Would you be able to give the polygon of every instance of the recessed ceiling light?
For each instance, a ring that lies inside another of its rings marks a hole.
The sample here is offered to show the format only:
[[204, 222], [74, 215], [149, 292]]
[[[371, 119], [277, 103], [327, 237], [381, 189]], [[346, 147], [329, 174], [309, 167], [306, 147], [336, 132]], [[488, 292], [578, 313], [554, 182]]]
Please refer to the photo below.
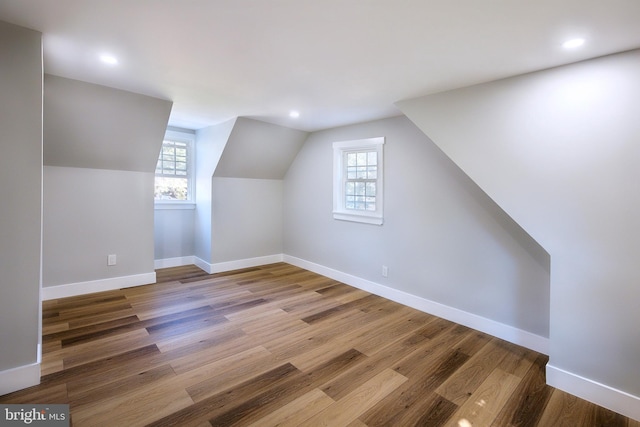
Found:
[[292, 110], [294, 111], [290, 111], [289, 116], [292, 118], [297, 118], [301, 115], [300, 114], [298, 111]]
[[584, 44], [585, 40], [581, 38], [576, 38], [567, 41], [563, 43], [563, 47], [566, 48], [570, 49], [572, 48], [576, 48]]
[[100, 54], [100, 60], [104, 63], [110, 65], [114, 65], [118, 64], [118, 62], [117, 58], [111, 55], [106, 54], [102, 54], [101, 56]]

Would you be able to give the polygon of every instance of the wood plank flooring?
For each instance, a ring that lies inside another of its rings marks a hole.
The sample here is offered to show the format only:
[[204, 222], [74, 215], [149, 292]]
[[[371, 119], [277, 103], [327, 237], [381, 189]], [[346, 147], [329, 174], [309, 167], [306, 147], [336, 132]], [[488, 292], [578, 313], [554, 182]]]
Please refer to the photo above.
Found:
[[43, 347], [42, 380], [41, 385], [0, 397], [0, 403], [70, 403], [72, 425], [77, 426], [378, 426], [543, 426], [585, 426], [640, 427], [639, 423], [545, 385], [544, 368], [548, 357], [468, 328], [400, 305], [288, 264], [279, 263], [209, 276], [194, 266], [157, 270], [157, 284], [43, 302]]

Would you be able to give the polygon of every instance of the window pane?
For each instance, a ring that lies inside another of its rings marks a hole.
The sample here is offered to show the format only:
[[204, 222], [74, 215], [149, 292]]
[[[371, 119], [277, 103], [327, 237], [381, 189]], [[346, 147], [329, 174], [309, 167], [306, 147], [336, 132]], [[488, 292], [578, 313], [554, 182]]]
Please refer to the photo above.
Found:
[[345, 191], [346, 195], [354, 195], [355, 193], [355, 183], [351, 182], [347, 182], [345, 187]]
[[333, 144], [334, 184], [333, 189], [335, 210], [334, 215], [335, 219], [369, 223], [378, 225], [382, 224], [382, 205], [383, 187], [378, 185], [378, 180], [382, 185], [383, 171], [381, 167], [383, 159], [382, 143], [384, 145], [384, 138], [369, 138], [361, 140], [336, 142]]
[[377, 179], [377, 166], [370, 166], [367, 170], [367, 179]]
[[187, 178], [157, 177], [155, 179], [155, 199], [162, 200], [187, 200]]
[[347, 167], [347, 179], [356, 179], [357, 175], [356, 171], [356, 167]]
[[376, 198], [374, 197], [367, 197], [366, 196], [365, 201], [367, 205], [367, 210], [375, 210], [375, 206]]
[[375, 197], [376, 195], [376, 183], [374, 182], [367, 182], [366, 185], [366, 195], [368, 196]]
[[367, 153], [367, 161], [368, 165], [377, 165], [377, 152], [373, 151]]
[[190, 143], [177, 141], [164, 140], [160, 151], [156, 168], [155, 187], [154, 195], [156, 200], [169, 200], [184, 201], [188, 200], [189, 190], [189, 155]]
[[352, 210], [359, 210], [376, 211], [376, 204], [377, 186], [376, 182], [364, 181], [349, 181], [345, 183], [345, 208]]
[[355, 196], [346, 196], [345, 203], [345, 208], [348, 209], [354, 209], [355, 207]]

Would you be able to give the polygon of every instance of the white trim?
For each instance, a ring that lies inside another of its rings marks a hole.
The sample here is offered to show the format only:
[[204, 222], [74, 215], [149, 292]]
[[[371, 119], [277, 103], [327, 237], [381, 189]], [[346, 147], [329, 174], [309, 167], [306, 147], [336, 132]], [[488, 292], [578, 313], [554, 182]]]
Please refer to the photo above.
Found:
[[283, 261], [284, 254], [275, 254], [273, 255], [243, 259], [217, 263], [213, 264], [208, 263], [198, 257], [194, 257], [194, 264], [205, 271], [210, 274], [235, 270], [244, 268], [248, 268], [258, 266], [281, 262]]
[[370, 281], [336, 270], [298, 258], [284, 254], [284, 262], [306, 269], [333, 279], [413, 308], [451, 321], [477, 330], [544, 354], [548, 354], [549, 342], [547, 338], [489, 319], [452, 307]]
[[160, 259], [156, 259], [154, 262], [154, 268], [156, 269], [176, 267], [182, 266], [191, 265], [195, 264], [195, 256], [185, 256], [183, 257], [179, 257]]
[[[196, 183], [195, 174], [196, 157], [195, 148], [196, 135], [188, 130], [180, 130], [176, 128], [167, 128], [156, 160], [159, 160], [164, 141], [187, 143], [187, 175], [182, 177], [186, 177], [188, 182], [187, 195], [187, 200], [181, 201], [169, 201], [161, 199], [154, 199], [155, 209], [195, 209], [195, 198], [196, 192], [195, 187]], [[162, 206], [162, 204], [167, 202], [175, 204], [175, 207]], [[171, 177], [181, 177], [175, 175], [165, 175]], [[155, 174], [154, 168], [154, 177], [163, 176]], [[184, 207], [176, 207], [182, 204]], [[154, 193], [155, 191], [155, 182], [154, 184]]]
[[206, 262], [198, 257], [194, 256], [194, 260], [193, 264], [195, 265], [209, 274], [211, 274], [212, 268], [212, 264]]
[[640, 421], [640, 397], [636, 396], [589, 379], [554, 366], [548, 363], [546, 367], [546, 380], [549, 385], [606, 408], [630, 418]]
[[111, 278], [82, 282], [52, 286], [46, 286], [42, 288], [42, 300], [49, 300], [98, 292], [118, 289], [138, 286], [157, 282], [155, 272], [141, 274]]
[[172, 201], [154, 200], [154, 210], [194, 210], [196, 207], [196, 203], [191, 201]]
[[382, 225], [383, 223], [383, 217], [376, 215], [366, 215], [365, 213], [359, 214], [353, 214], [335, 211], [333, 213], [333, 218], [337, 220], [365, 223], [367, 224]]
[[[335, 142], [333, 144], [333, 219], [377, 225], [383, 225], [384, 197], [384, 157], [383, 146], [385, 143], [385, 137], [374, 137], [365, 139]], [[345, 185], [347, 181], [347, 177], [345, 171], [345, 154], [354, 151], [373, 151], [374, 149], [377, 153], [378, 157], [376, 186], [376, 211], [370, 211], [347, 209], [345, 206]]]
[[0, 395], [4, 395], [12, 392], [40, 384], [40, 376], [41, 374], [40, 363], [34, 363], [32, 364], [26, 365], [2, 371], [0, 371]]

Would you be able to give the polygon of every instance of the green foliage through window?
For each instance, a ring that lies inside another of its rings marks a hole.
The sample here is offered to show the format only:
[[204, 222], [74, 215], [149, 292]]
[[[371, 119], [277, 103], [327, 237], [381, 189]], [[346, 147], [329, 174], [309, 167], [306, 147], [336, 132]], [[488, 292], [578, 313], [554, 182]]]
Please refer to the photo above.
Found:
[[169, 201], [185, 201], [189, 199], [189, 143], [180, 141], [164, 140], [157, 163], [155, 174], [155, 199]]

